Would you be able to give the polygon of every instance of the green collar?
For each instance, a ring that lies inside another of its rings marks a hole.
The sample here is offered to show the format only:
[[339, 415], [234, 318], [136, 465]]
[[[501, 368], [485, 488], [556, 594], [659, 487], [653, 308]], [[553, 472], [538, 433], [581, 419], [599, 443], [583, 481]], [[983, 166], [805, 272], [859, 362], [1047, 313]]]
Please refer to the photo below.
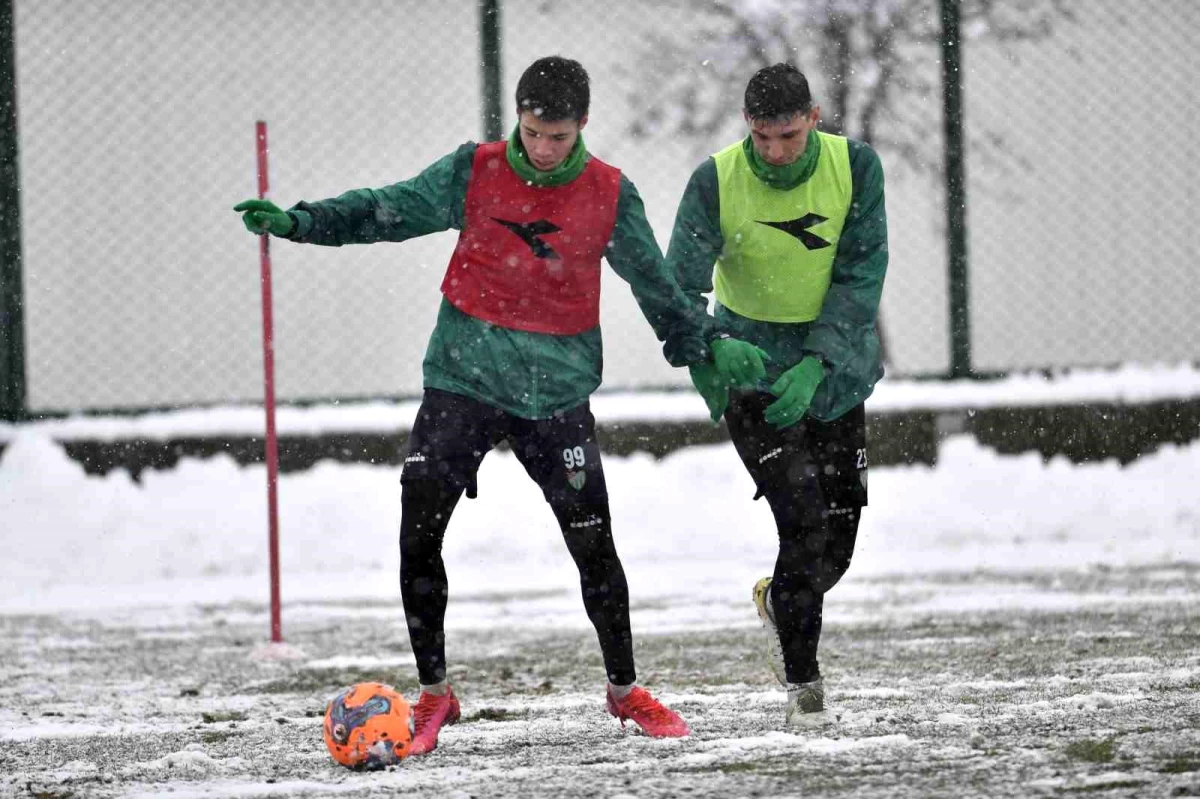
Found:
[[506, 155], [508, 163], [521, 179], [536, 186], [558, 186], [568, 183], [580, 175], [585, 168], [588, 155], [581, 132], [571, 152], [563, 162], [548, 172], [540, 171], [530, 163], [520, 139], [519, 126], [513, 130], [508, 140]]
[[815, 128], [810, 131], [804, 152], [797, 160], [790, 164], [782, 166], [775, 166], [764, 161], [754, 147], [751, 137], [747, 136], [743, 143], [743, 150], [751, 169], [758, 178], [773, 188], [784, 190], [792, 189], [808, 180], [816, 170], [821, 148], [820, 139]]

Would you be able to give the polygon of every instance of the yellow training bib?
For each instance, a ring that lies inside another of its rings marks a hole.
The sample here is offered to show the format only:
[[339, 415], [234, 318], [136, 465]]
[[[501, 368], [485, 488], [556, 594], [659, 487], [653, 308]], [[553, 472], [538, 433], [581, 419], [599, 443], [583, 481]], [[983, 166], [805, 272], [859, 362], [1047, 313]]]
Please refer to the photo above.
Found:
[[830, 284], [832, 266], [852, 197], [852, 182], [846, 138], [818, 132], [821, 147], [815, 171], [807, 181], [790, 190], [772, 188], [754, 174], [739, 141], [713, 156], [717, 168], [723, 249], [717, 261], [714, 282], [716, 300], [737, 314], [762, 322], [807, 322], [817, 319]]

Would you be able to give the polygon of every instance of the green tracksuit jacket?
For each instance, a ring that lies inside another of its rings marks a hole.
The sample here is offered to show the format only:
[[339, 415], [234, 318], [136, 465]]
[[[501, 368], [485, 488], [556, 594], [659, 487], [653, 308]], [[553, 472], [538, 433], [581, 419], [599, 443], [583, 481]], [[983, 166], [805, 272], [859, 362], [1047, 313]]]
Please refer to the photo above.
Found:
[[[424, 386], [469, 396], [527, 420], [547, 418], [582, 404], [601, 383], [603, 358], [600, 327], [575, 335], [552, 335], [503, 328], [465, 314], [443, 299], [423, 364]], [[359, 189], [319, 202], [299, 202], [289, 210], [297, 221], [290, 240], [326, 246], [399, 241], [463, 226], [465, 200], [476, 144], [470, 141], [408, 180], [378, 189]], [[614, 233], [604, 256], [616, 273], [630, 284], [638, 304], [664, 347], [664, 355], [674, 367], [705, 361], [709, 356], [708, 342], [719, 333], [713, 318], [690, 303], [667, 271], [635, 186], [622, 174]]]
[[[742, 316], [717, 303], [715, 315], [718, 325], [731, 335], [758, 345], [770, 355], [766, 386], [807, 355], [815, 355], [825, 363], [826, 375], [815, 395], [808, 413], [825, 422], [839, 417], [868, 398], [883, 373], [876, 323], [888, 257], [883, 171], [877, 154], [863, 142], [848, 140], [852, 186], [851, 202], [834, 258], [830, 285], [817, 318], [811, 322], [785, 323], [759, 321]], [[668, 266], [691, 301], [699, 307], [707, 307], [704, 295], [713, 291], [713, 265], [724, 249], [716, 162], [710, 157], [693, 172], [680, 203], [667, 256]], [[815, 159], [815, 131], [801, 159]], [[800, 182], [807, 179], [802, 168]]]

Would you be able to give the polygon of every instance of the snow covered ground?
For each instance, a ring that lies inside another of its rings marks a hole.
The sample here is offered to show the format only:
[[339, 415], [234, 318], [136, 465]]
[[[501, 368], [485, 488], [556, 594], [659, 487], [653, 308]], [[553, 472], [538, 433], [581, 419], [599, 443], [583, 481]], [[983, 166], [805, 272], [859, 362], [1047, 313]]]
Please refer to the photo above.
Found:
[[[0, 795], [41, 796], [519, 796], [911, 796], [1200, 795], [1200, 444], [1165, 448], [1125, 467], [998, 455], [963, 437], [944, 441], [936, 467], [875, 468], [854, 564], [828, 600], [822, 662], [839, 725], [800, 737], [781, 732], [784, 700], [761, 659], [764, 641], [748, 596], [754, 579], [770, 571], [775, 549], [770, 517], [729, 445], [689, 448], [656, 462], [647, 455], [606, 459], [617, 541], [630, 581], [640, 680], [687, 716], [695, 735], [683, 741], [654, 741], [626, 731], [604, 713], [599, 653], [579, 600], [577, 576], [541, 496], [510, 454], [492, 453], [480, 473], [480, 499], [460, 505], [445, 545], [451, 584], [448, 654], [465, 715], [434, 754], [377, 774], [354, 774], [335, 765], [324, 750], [318, 725], [326, 698], [352, 682], [377, 678], [413, 694], [415, 675], [397, 595], [398, 468], [325, 463], [280, 483], [285, 651], [263, 646], [268, 636], [264, 468], [238, 466], [227, 458], [185, 461], [172, 471], [88, 477], [54, 442], [50, 423], [7, 428], [0, 480]], [[225, 430], [238, 421], [209, 411], [194, 423]]]

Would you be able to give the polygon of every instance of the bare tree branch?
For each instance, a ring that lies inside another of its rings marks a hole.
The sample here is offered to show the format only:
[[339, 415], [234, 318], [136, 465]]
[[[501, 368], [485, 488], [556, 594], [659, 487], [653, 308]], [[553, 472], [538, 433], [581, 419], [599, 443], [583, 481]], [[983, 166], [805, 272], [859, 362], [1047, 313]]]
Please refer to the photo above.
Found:
[[[922, 170], [941, 162], [939, 149], [919, 106], [938, 90], [940, 19], [936, 0], [649, 0], [649, 8], [672, 9], [689, 22], [683, 29], [642, 37], [639, 58], [631, 70], [630, 103], [639, 111], [629, 128], [631, 136], [678, 135], [699, 141], [709, 139], [730, 125], [732, 108], [739, 108], [746, 81], [758, 68], [787, 59], [806, 69], [804, 54], [813, 59], [823, 92], [820, 97], [826, 129], [866, 140]], [[960, 14], [965, 38], [1013, 45], [1045, 40], [1061, 25], [1076, 21], [1071, 6], [1080, 0], [964, 0]], [[983, 130], [978, 139], [994, 149], [1004, 147], [1004, 138]]]

